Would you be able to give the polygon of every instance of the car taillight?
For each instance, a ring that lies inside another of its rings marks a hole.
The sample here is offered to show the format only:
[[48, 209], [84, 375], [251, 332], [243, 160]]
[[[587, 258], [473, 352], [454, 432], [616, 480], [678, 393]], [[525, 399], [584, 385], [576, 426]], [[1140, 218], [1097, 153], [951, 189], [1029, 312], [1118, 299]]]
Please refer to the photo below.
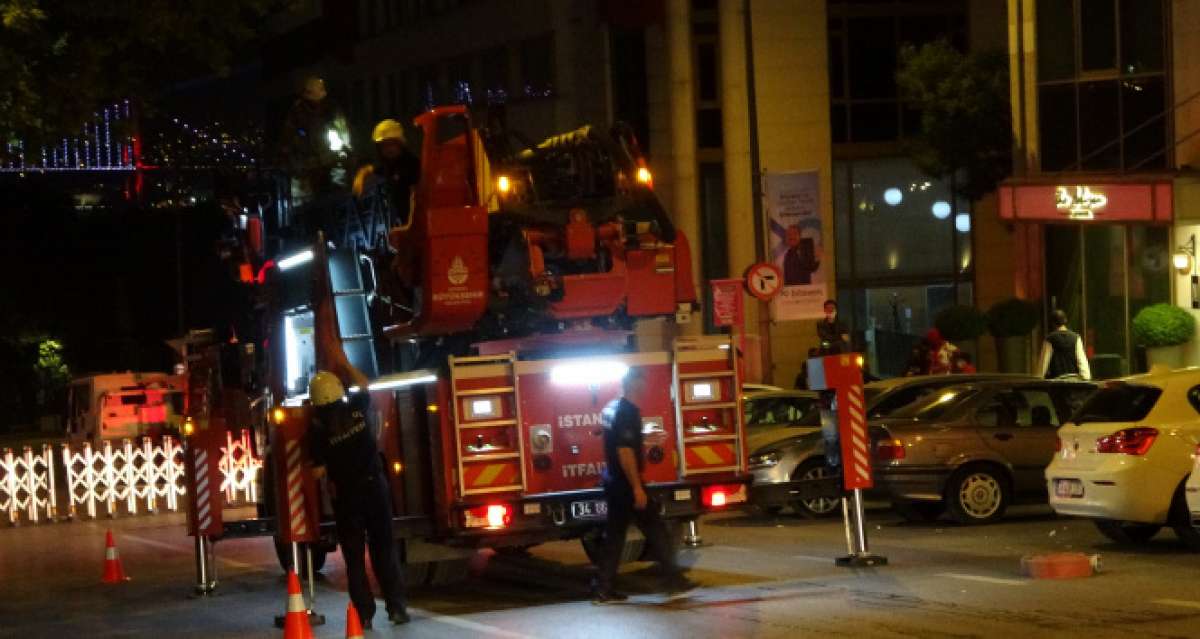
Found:
[[506, 504], [490, 504], [490, 505], [475, 507], [464, 511], [464, 522], [467, 528], [501, 529], [511, 524], [513, 510], [511, 506]]
[[733, 503], [743, 503], [747, 501], [746, 485], [742, 484], [735, 484], [731, 485], [712, 485], [703, 487], [701, 497], [703, 504], [710, 508], [721, 508]]
[[906, 456], [906, 451], [902, 441], [898, 439], [886, 439], [878, 442], [876, 446], [876, 458], [882, 461], [903, 460]]
[[1142, 455], [1146, 453], [1154, 442], [1158, 434], [1157, 430], [1153, 428], [1128, 428], [1098, 439], [1096, 447], [1096, 453], [1119, 453], [1133, 455]]

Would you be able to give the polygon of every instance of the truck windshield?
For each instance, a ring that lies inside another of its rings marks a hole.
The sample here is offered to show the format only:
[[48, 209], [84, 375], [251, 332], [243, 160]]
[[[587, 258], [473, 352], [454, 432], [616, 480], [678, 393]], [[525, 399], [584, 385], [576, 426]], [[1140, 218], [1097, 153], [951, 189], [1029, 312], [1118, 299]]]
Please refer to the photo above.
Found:
[[1161, 389], [1156, 387], [1121, 383], [1113, 383], [1103, 387], [1092, 395], [1072, 418], [1071, 421], [1077, 424], [1092, 422], [1134, 422], [1144, 419], [1152, 409], [1162, 393]]

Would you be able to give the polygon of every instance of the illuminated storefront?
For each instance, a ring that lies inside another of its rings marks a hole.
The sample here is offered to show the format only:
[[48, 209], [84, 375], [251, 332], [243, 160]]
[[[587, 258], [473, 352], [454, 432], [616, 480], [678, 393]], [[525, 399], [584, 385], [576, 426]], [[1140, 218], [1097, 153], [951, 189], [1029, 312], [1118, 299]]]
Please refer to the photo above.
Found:
[[1057, 308], [1067, 312], [1071, 328], [1083, 335], [1097, 377], [1115, 377], [1140, 370], [1129, 326], [1134, 315], [1147, 305], [1171, 301], [1172, 267], [1171, 227], [1174, 216], [1174, 189], [1170, 177], [1127, 177], [1106, 181], [1100, 176], [1077, 176], [1070, 178], [1043, 176], [1035, 181], [1009, 181], [999, 188], [1000, 219], [1012, 222], [1016, 237], [1015, 288], [1023, 298], [1042, 300], [1046, 314]]

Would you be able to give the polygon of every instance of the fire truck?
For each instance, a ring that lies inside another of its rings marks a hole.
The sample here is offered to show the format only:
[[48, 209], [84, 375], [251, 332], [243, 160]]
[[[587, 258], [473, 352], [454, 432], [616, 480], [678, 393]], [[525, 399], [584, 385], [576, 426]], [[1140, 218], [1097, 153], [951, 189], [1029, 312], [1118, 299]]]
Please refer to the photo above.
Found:
[[[392, 491], [397, 537], [409, 567], [438, 564], [480, 547], [524, 548], [548, 541], [579, 538], [592, 558], [600, 546], [605, 509], [600, 483], [604, 467], [601, 409], [619, 395], [621, 380], [630, 369], [641, 369], [654, 392], [642, 407], [646, 488], [678, 533], [707, 511], [745, 501], [747, 482], [739, 352], [727, 335], [674, 337], [676, 324], [688, 321], [696, 298], [687, 238], [675, 229], [653, 190], [653, 180], [633, 134], [625, 127], [586, 127], [533, 144], [520, 140], [496, 121], [462, 107], [444, 107], [415, 118], [421, 172], [410, 216], [401, 220], [386, 210], [386, 198], [325, 219], [317, 229], [301, 213], [264, 222], [265, 233], [239, 256], [262, 255], [243, 284], [256, 292], [235, 344], [218, 334], [209, 355], [199, 348], [192, 357], [188, 433], [201, 423], [251, 421], [266, 452], [268, 476], [257, 518], [207, 523], [212, 538], [275, 534], [282, 563], [290, 563], [287, 542], [306, 541], [318, 567], [336, 539], [319, 491], [300, 471], [309, 410], [306, 392], [309, 377], [340, 357], [366, 374]], [[640, 539], [632, 539], [626, 556], [636, 558]], [[265, 249], [290, 230], [291, 240]], [[193, 513], [193, 533], [203, 532]]]

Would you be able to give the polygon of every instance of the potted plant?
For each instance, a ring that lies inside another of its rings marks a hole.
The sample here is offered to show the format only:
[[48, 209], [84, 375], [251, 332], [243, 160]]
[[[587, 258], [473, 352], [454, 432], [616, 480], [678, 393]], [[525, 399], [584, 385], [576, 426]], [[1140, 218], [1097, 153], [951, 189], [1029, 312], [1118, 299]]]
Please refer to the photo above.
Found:
[[935, 316], [934, 324], [944, 339], [953, 342], [959, 342], [973, 340], [977, 338], [987, 330], [987, 319], [982, 313], [972, 306], [962, 305], [955, 305], [945, 308]]
[[986, 314], [989, 333], [994, 337], [1000, 372], [1013, 373], [1028, 373], [1030, 369], [1029, 360], [1029, 338], [1039, 319], [1039, 306], [1031, 301], [1014, 298], [1009, 298], [998, 302], [989, 308]]
[[1195, 331], [1195, 318], [1189, 311], [1171, 304], [1160, 303], [1148, 306], [1139, 311], [1134, 318], [1132, 325], [1133, 335], [1136, 343], [1146, 348], [1148, 366], [1164, 364], [1174, 368], [1183, 367], [1184, 353], [1182, 346], [1191, 340]]

